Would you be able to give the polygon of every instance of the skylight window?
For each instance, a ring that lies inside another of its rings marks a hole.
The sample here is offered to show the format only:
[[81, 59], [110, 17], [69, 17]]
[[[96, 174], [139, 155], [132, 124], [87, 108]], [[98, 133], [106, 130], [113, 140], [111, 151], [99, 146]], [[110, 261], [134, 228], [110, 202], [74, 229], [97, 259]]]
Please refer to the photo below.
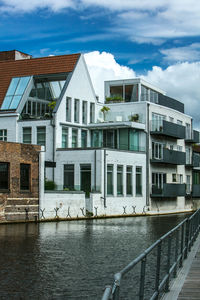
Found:
[[19, 104], [27, 86], [29, 82], [31, 77], [29, 76], [27, 77], [20, 77], [12, 78], [11, 82], [8, 89], [2, 105], [1, 108], [1, 109], [12, 110], [17, 108]]

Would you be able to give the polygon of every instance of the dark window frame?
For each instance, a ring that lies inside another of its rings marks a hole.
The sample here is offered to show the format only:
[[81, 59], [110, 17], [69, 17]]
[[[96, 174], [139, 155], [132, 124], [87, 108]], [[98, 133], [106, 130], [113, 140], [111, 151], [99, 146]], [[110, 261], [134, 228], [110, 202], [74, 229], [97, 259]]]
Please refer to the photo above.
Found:
[[[28, 164], [20, 163], [20, 191], [23, 191], [30, 192], [31, 188], [31, 164]], [[23, 175], [22, 173], [23, 171]]]
[[[9, 191], [10, 185], [10, 163], [6, 162], [0, 162], [0, 167], [3, 165], [6, 165], [7, 166], [7, 170], [3, 172], [2, 173], [5, 173], [2, 175], [1, 176], [1, 167], [0, 170], [0, 191]], [[6, 186], [3, 187], [3, 185], [1, 181], [3, 178], [4, 180], [6, 176], [7, 178], [7, 182]], [[7, 172], [7, 177], [6, 175]]]

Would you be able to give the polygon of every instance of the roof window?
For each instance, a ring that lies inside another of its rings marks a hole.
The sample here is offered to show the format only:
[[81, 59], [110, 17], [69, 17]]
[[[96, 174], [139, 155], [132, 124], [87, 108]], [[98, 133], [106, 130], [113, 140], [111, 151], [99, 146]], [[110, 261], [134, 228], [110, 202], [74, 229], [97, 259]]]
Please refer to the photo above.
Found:
[[27, 77], [18, 77], [12, 78], [8, 89], [2, 105], [1, 108], [3, 110], [13, 110], [17, 108], [26, 89], [31, 77], [29, 76]]

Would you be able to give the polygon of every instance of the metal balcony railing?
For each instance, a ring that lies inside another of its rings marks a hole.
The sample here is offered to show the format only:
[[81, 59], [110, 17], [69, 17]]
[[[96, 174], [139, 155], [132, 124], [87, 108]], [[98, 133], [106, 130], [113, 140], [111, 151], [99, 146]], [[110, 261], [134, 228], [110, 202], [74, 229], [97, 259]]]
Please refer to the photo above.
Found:
[[165, 148], [162, 149], [161, 158], [158, 158], [153, 155], [152, 156], [151, 162], [154, 163], [164, 163], [178, 165], [185, 165], [186, 161], [186, 156], [185, 152], [178, 151], [172, 150]]
[[[123, 287], [123, 281], [125, 274], [128, 278], [126, 282], [130, 282], [132, 287], [137, 287], [138, 291], [137, 295], [134, 299], [142, 300], [147, 299], [151, 300], [158, 299], [161, 294], [170, 290], [170, 281], [172, 277], [176, 277], [177, 273], [177, 270], [183, 266], [183, 260], [187, 258], [189, 252], [200, 231], [200, 209], [191, 216], [183, 220], [181, 223], [164, 235], [119, 272], [114, 275], [114, 282], [112, 286], [110, 285], [106, 286], [104, 293], [101, 299], [104, 300], [116, 300], [125, 299], [122, 295], [127, 286]], [[152, 277], [154, 282], [151, 290], [149, 288], [150, 281], [146, 274], [148, 268], [151, 268]], [[130, 270], [139, 277], [139, 286], [134, 282]], [[165, 256], [165, 261], [164, 268], [162, 261]], [[156, 258], [152, 262], [152, 255]], [[129, 299], [133, 299], [133, 295], [131, 294]], [[149, 292], [145, 294], [147, 287]], [[150, 267], [148, 264], [149, 261]]]
[[192, 187], [192, 197], [195, 198], [200, 198], [200, 184], [193, 184]]
[[153, 120], [151, 122], [151, 134], [158, 135], [160, 135], [172, 137], [178, 139], [184, 139], [185, 137], [185, 127], [181, 125], [171, 122], [164, 120], [158, 122]]
[[186, 135], [185, 138], [186, 142], [193, 143], [199, 143], [200, 141], [200, 135], [198, 131], [194, 130], [193, 129], [190, 133], [190, 131], [186, 131]]
[[200, 167], [200, 154], [199, 153], [195, 153], [194, 151], [193, 156], [193, 167]]
[[175, 183], [164, 183], [162, 188], [158, 188], [157, 186], [153, 185], [152, 186], [152, 190], [151, 197], [166, 198], [171, 198], [181, 196], [185, 196], [186, 194], [186, 186], [185, 184]]

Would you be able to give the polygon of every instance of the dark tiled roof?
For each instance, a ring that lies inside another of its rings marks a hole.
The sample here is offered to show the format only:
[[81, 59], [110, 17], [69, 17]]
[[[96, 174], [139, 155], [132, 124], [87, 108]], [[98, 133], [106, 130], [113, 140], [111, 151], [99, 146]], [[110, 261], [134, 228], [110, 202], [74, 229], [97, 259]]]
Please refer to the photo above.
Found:
[[28, 76], [34, 75], [51, 74], [71, 72], [73, 71], [78, 60], [80, 56], [79, 52], [78, 54], [65, 55], [59, 56], [54, 56], [38, 58], [18, 60], [13, 61], [15, 60], [0, 61], [0, 108], [3, 101], [11, 80], [13, 77]]

